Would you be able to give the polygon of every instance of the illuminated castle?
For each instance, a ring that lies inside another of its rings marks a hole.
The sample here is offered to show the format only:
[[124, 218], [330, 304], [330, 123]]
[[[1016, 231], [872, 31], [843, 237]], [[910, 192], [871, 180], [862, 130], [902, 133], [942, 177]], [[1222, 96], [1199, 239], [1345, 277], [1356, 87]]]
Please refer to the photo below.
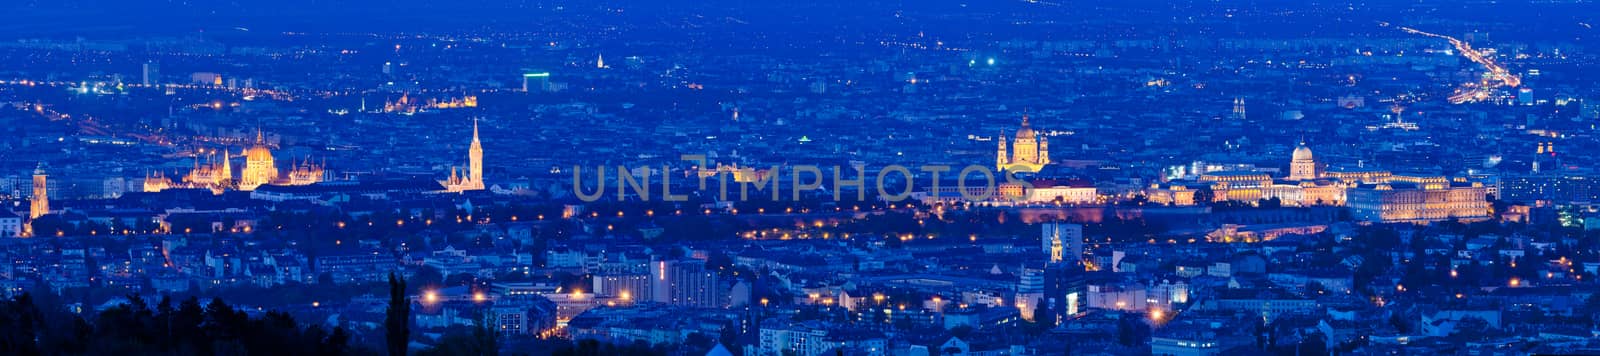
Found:
[[1036, 135], [1029, 125], [1028, 115], [1023, 115], [1021, 128], [1016, 132], [1014, 144], [1008, 154], [1007, 141], [1002, 134], [998, 144], [996, 170], [1018, 172], [1037, 172], [1045, 165], [1049, 163], [1047, 139]]
[[477, 107], [477, 97], [472, 95], [466, 95], [459, 97], [446, 98], [442, 100], [435, 98], [422, 101], [410, 97], [408, 93], [404, 93], [397, 100], [386, 102], [383, 110], [387, 113], [405, 113], [409, 114], [425, 109], [449, 109], [470, 108]]
[[1321, 168], [1314, 158], [1311, 149], [1302, 141], [1293, 152], [1290, 167], [1290, 174], [1286, 179], [1300, 181], [1311, 180], [1321, 178], [1322, 175]]
[[1288, 177], [1276, 179], [1266, 172], [1254, 171], [1201, 172], [1195, 181], [1177, 181], [1154, 184], [1144, 192], [1155, 204], [1190, 205], [1208, 202], [1199, 192], [1208, 190], [1210, 202], [1235, 201], [1255, 204], [1263, 199], [1275, 199], [1285, 206], [1347, 206], [1355, 219], [1376, 222], [1428, 222], [1454, 219], [1472, 221], [1490, 218], [1492, 210], [1486, 198], [1488, 189], [1483, 182], [1464, 177], [1452, 178], [1443, 176], [1395, 174], [1385, 170], [1366, 169], [1342, 170], [1326, 170], [1305, 144], [1301, 143], [1293, 150]]
[[483, 154], [478, 132], [478, 124], [474, 120], [473, 137], [469, 149], [469, 159], [468, 166], [464, 169], [457, 167], [452, 167], [449, 179], [441, 182], [449, 192], [459, 192], [473, 190], [485, 190], [483, 179], [483, 167], [482, 162]]

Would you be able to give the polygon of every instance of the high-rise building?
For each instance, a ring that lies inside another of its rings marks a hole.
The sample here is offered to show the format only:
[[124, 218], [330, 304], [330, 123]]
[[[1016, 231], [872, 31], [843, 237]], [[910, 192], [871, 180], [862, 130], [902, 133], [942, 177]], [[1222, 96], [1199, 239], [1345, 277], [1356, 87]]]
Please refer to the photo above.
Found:
[[1244, 98], [1234, 98], [1232, 113], [1235, 119], [1243, 120], [1247, 119], [1246, 112], [1246, 106]]
[[1569, 175], [1547, 173], [1539, 174], [1502, 177], [1499, 181], [1499, 199], [1512, 202], [1526, 202], [1545, 201], [1556, 204], [1566, 204], [1578, 202], [1587, 202], [1600, 201], [1600, 177], [1581, 175]]
[[707, 269], [703, 261], [695, 260], [677, 260], [675, 261], [656, 261], [651, 263], [651, 288], [652, 298], [655, 302], [685, 306], [707, 308], [715, 308], [726, 307], [728, 300], [716, 271]]
[[1084, 245], [1083, 226], [1078, 224], [1058, 223], [1046, 223], [1041, 225], [1041, 240], [1042, 248], [1050, 257], [1049, 262], [1054, 263], [1076, 263], [1082, 260]]
[[159, 63], [151, 62], [147, 62], [143, 64], [142, 71], [142, 84], [146, 86], [152, 86], [161, 84], [160, 81], [160, 67]]
[[1086, 294], [1087, 284], [1084, 267], [1081, 263], [1052, 263], [1045, 268], [1044, 275], [1043, 295], [1034, 314], [1035, 319], [1048, 325], [1059, 325], [1061, 322], [1075, 318], [1086, 310], [1087, 302]]
[[1600, 99], [1586, 99], [1582, 101], [1580, 113], [1581, 118], [1593, 120], [1600, 120]]
[[522, 92], [549, 91], [549, 78], [550, 74], [547, 72], [542, 72], [538, 73], [523, 73]]
[[598, 296], [617, 298], [626, 301], [631, 301], [651, 298], [651, 276], [647, 274], [619, 272], [605, 272], [594, 275], [592, 279], [592, 290]]

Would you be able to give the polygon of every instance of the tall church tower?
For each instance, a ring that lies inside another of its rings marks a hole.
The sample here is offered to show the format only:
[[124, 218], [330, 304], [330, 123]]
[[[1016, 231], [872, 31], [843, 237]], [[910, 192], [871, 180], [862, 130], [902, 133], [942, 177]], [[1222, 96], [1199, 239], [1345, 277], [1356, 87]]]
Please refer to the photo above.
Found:
[[33, 179], [33, 192], [30, 204], [29, 217], [30, 221], [38, 218], [49, 213], [50, 207], [48, 193], [48, 185], [47, 176], [44, 170], [44, 164], [40, 163], [34, 172]]
[[1046, 137], [1038, 137], [1038, 161], [1041, 165], [1050, 163], [1048, 151], [1048, 142]]
[[1064, 248], [1061, 240], [1059, 236], [1050, 238], [1050, 263], [1058, 263], [1063, 261], [1064, 257]]
[[1007, 141], [1003, 132], [999, 135], [996, 168], [996, 170], [1003, 170], [1010, 162]]
[[486, 188], [483, 179], [483, 152], [480, 140], [477, 119], [474, 120], [473, 137], [469, 149], [467, 167], [452, 167], [449, 179], [441, 182], [448, 192], [460, 192], [472, 190], [482, 190]]
[[475, 118], [474, 123], [473, 137], [469, 149], [469, 180], [481, 188], [483, 183], [483, 153], [479, 136], [478, 123]]
[[231, 152], [229, 152], [227, 148], [222, 149], [224, 156], [221, 169], [222, 173], [221, 184], [226, 185], [230, 184], [233, 179], [233, 170], [231, 166]]

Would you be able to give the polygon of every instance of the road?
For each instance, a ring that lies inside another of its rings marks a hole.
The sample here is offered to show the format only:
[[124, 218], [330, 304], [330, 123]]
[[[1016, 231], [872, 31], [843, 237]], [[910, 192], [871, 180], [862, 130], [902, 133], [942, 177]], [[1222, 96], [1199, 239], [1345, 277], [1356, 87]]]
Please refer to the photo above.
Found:
[[1403, 31], [1412, 34], [1445, 39], [1449, 41], [1461, 55], [1485, 68], [1488, 73], [1477, 83], [1465, 83], [1452, 94], [1449, 99], [1453, 104], [1460, 104], [1478, 102], [1488, 99], [1495, 89], [1503, 87], [1516, 87], [1521, 84], [1520, 77], [1512, 74], [1503, 66], [1495, 62], [1493, 58], [1474, 48], [1470, 44], [1453, 37], [1422, 31], [1407, 27], [1398, 27]]

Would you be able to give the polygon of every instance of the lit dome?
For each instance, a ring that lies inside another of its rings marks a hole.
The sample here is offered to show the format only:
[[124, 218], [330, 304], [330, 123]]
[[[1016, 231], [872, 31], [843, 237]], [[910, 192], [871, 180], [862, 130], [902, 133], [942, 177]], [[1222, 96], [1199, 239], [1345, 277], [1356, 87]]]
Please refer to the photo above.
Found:
[[272, 161], [273, 157], [271, 151], [265, 146], [258, 145], [253, 147], [246, 151], [245, 155], [248, 161]]
[[1016, 139], [1020, 141], [1025, 139], [1030, 140], [1034, 139], [1036, 135], [1034, 131], [1031, 128], [1028, 121], [1028, 115], [1023, 115], [1021, 127], [1016, 134]]
[[266, 146], [262, 132], [258, 128], [258, 134], [254, 146], [246, 151], [245, 154], [247, 161], [254, 161], [269, 162], [273, 160], [272, 154], [269, 148]]
[[1292, 159], [1296, 161], [1308, 161], [1313, 160], [1313, 155], [1311, 149], [1302, 143], [1294, 150], [1292, 155]]

